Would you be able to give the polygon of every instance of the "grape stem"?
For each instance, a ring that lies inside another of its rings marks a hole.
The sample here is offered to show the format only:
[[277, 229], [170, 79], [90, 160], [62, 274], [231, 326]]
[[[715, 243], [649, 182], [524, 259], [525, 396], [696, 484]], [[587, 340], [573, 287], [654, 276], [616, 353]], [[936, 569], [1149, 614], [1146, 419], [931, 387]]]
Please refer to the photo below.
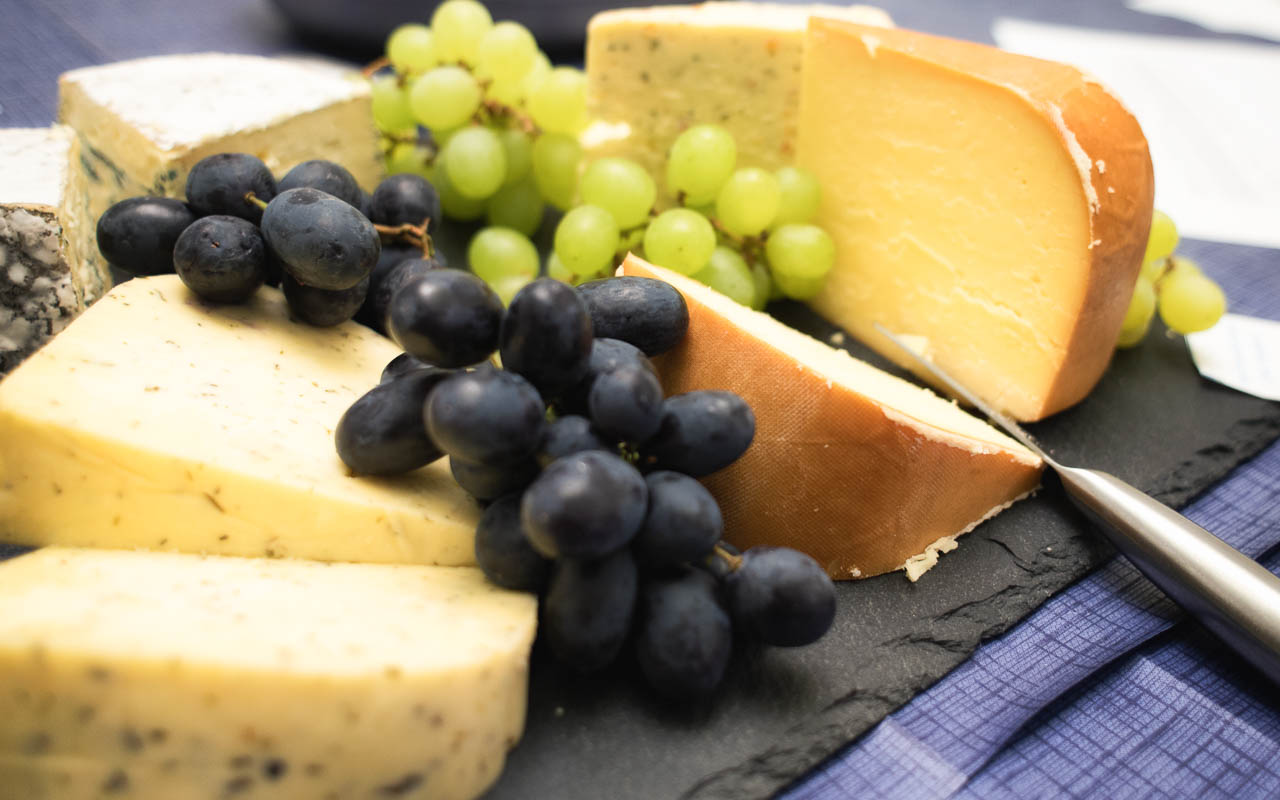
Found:
[[255, 193], [249, 190], [244, 196], [244, 200], [249, 203], [256, 206], [261, 209], [267, 209], [268, 203], [257, 197]]
[[513, 107], [492, 99], [485, 99], [473, 120], [478, 124], [485, 124], [486, 119], [496, 121], [509, 118], [523, 133], [532, 137], [538, 136], [541, 132], [539, 128], [533, 120]]
[[[426, 258], [431, 258], [434, 253], [434, 246], [431, 237], [426, 231], [431, 219], [427, 216], [419, 226], [407, 223], [396, 226], [391, 226], [373, 223], [373, 227], [380, 235], [394, 240], [398, 239], [421, 249]], [[262, 209], [267, 207], [268, 203], [257, 197], [255, 193], [251, 191], [244, 195], [245, 201]]]
[[365, 66], [361, 71], [362, 76], [367, 79], [371, 78], [379, 71], [391, 65], [390, 59], [384, 56], [376, 59]]
[[713, 547], [713, 553], [724, 559], [729, 564], [731, 571], [735, 571], [742, 565], [742, 557], [734, 554], [727, 549], [719, 542]]

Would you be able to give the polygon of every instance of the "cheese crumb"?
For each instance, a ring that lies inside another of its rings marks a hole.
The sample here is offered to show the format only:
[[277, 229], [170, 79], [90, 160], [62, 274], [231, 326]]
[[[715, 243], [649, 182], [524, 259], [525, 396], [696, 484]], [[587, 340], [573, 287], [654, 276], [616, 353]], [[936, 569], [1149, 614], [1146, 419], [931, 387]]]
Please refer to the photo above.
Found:
[[843, 345], [846, 341], [846, 337], [844, 333], [840, 331], [836, 331], [829, 336], [829, 340], [832, 345], [839, 346]]
[[940, 553], [951, 552], [958, 547], [956, 535], [942, 537], [926, 547], [923, 553], [908, 558], [903, 566], [908, 579], [914, 583], [924, 574], [938, 563]]

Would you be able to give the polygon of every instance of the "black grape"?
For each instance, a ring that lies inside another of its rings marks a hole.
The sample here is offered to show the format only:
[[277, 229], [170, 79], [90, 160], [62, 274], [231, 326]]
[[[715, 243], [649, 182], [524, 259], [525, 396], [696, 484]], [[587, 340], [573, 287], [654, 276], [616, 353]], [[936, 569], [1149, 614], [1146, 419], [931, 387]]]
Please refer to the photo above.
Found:
[[554, 564], [543, 607], [541, 631], [552, 650], [562, 663], [584, 672], [601, 669], [611, 663], [622, 649], [630, 630], [637, 595], [637, 569], [629, 551], [621, 549], [601, 559], [589, 561], [563, 559]]
[[455, 481], [466, 491], [479, 500], [490, 500], [525, 489], [539, 474], [539, 466], [531, 457], [511, 464], [474, 464], [451, 456], [450, 467]]
[[585, 302], [592, 320], [594, 336], [618, 339], [631, 343], [650, 356], [665, 352], [684, 339], [689, 319], [687, 306], [682, 295], [667, 282], [639, 276], [621, 276], [592, 281], [580, 285], [577, 290]]
[[571, 286], [550, 278], [540, 278], [526, 285], [512, 299], [502, 324], [500, 350], [504, 368], [523, 375], [547, 398], [553, 398], [570, 389], [586, 375], [592, 344], [591, 322], [581, 298]]
[[242, 218], [224, 215], [212, 215], [195, 220], [178, 238], [173, 250], [173, 262], [180, 279], [197, 295], [215, 302], [237, 303], [246, 300], [263, 284], [267, 270], [267, 250], [265, 241], [258, 227]]
[[174, 272], [173, 252], [176, 242], [185, 229], [196, 220], [196, 216], [186, 204], [174, 198], [148, 197], [134, 197], [118, 202], [106, 210], [97, 222], [96, 233], [99, 251], [111, 265], [135, 275], [153, 275]]
[[831, 580], [813, 558], [794, 550], [781, 547], [759, 546], [744, 551], [740, 566], [726, 578], [727, 597], [736, 625], [765, 643], [780, 646], [801, 646], [814, 642], [824, 635], [834, 620], [836, 605], [835, 589]]
[[475, 537], [475, 551], [477, 564], [490, 581], [505, 588], [522, 591], [538, 592], [544, 587], [550, 574], [552, 563], [533, 550], [524, 536], [520, 521], [520, 494], [510, 494], [495, 500], [484, 512], [477, 527]]
[[335, 439], [338, 455], [354, 473], [364, 475], [396, 475], [419, 468], [441, 457], [443, 453], [431, 440], [426, 431], [422, 417], [422, 409], [430, 391], [450, 375], [450, 371], [433, 368], [416, 370], [374, 388], [357, 400], [341, 417], [335, 431]]
[[456, 373], [433, 391], [426, 406], [425, 415], [429, 434], [450, 456], [475, 464], [511, 464], [533, 455], [541, 440], [544, 421], [545, 407], [535, 388], [518, 375], [486, 365], [472, 371]]
[[471, 273], [450, 269], [429, 269], [399, 289], [392, 298], [386, 315], [389, 335], [408, 352], [423, 361], [445, 367], [462, 367], [483, 361], [496, 350], [504, 311], [501, 299], [487, 283]]
[[631, 545], [638, 562], [646, 566], [668, 566], [699, 559], [711, 552], [723, 531], [723, 520], [719, 506], [708, 490], [695, 479], [676, 472], [658, 471], [645, 476], [649, 497], [648, 511], [643, 525]]
[[388, 362], [381, 374], [379, 383], [383, 384], [414, 370], [421, 369], [439, 369], [419, 360], [407, 353], [402, 353]]
[[252, 192], [260, 201], [269, 202], [277, 195], [278, 186], [268, 167], [255, 156], [243, 153], [222, 153], [209, 156], [197, 162], [188, 175], [185, 191], [188, 203], [202, 216], [217, 214], [236, 216], [257, 224], [263, 219], [263, 211], [260, 206], [246, 199], [246, 194]]
[[[354, 318], [359, 322], [381, 333], [386, 333], [386, 311], [394, 292], [403, 286], [407, 276], [421, 274], [430, 269], [438, 268], [444, 265], [436, 260], [421, 260], [422, 251], [418, 248], [395, 245], [384, 245], [377, 262], [370, 273], [370, 287], [365, 302]], [[399, 268], [408, 261], [419, 262], [418, 266], [407, 272]]]
[[386, 178], [374, 190], [370, 204], [370, 219], [380, 224], [391, 226], [406, 224], [418, 226], [427, 221], [427, 233], [433, 233], [438, 226], [441, 216], [441, 208], [439, 196], [435, 188], [421, 176], [403, 172]]
[[588, 401], [590, 390], [597, 377], [612, 371], [621, 365], [631, 363], [638, 363], [657, 377], [657, 372], [650, 360], [635, 346], [621, 340], [598, 337], [593, 339], [586, 373], [572, 389], [564, 393], [558, 403], [566, 412], [584, 414], [588, 413]]
[[621, 366], [596, 378], [588, 397], [588, 407], [592, 423], [601, 434], [612, 440], [620, 440], [639, 445], [649, 439], [658, 429], [663, 413], [663, 391], [658, 378], [641, 364], [633, 362]]
[[281, 274], [281, 287], [291, 312], [300, 320], [316, 327], [330, 327], [351, 319], [364, 300], [368, 287], [368, 278], [347, 289], [332, 291], [303, 285], [295, 280], [288, 272]]
[[268, 245], [283, 262], [285, 270], [303, 285], [332, 291], [351, 288], [368, 277], [380, 254], [381, 246], [377, 230], [359, 211], [325, 192], [309, 188], [297, 188], [281, 193], [270, 202], [262, 216], [261, 226]]
[[611, 447], [592, 429], [590, 419], [576, 415], [565, 415], [555, 419], [546, 425], [542, 442], [537, 453], [537, 460], [544, 467], [559, 458], [582, 451], [593, 450], [612, 452], [616, 449]]
[[630, 541], [643, 523], [647, 507], [648, 493], [644, 479], [636, 469], [617, 455], [599, 451], [584, 451], [565, 456], [549, 464], [525, 492], [522, 509], [525, 531], [535, 549], [548, 557], [597, 558], [620, 548]]
[[316, 159], [303, 162], [293, 167], [278, 183], [278, 190], [282, 192], [294, 188], [309, 187], [323, 191], [347, 203], [357, 209], [361, 209], [364, 193], [351, 173], [336, 162]]
[[708, 694], [722, 681], [732, 650], [732, 622], [717, 598], [717, 584], [713, 577], [699, 570], [684, 568], [676, 574], [647, 580], [641, 588], [636, 616], [636, 654], [642, 671], [650, 685], [661, 694], [675, 698], [690, 698]]
[[754, 436], [755, 418], [751, 409], [741, 397], [730, 391], [696, 391], [670, 397], [665, 400], [661, 423], [657, 432], [644, 446], [642, 458], [645, 465], [658, 469], [672, 470], [696, 477], [702, 477], [729, 465], [745, 452]]

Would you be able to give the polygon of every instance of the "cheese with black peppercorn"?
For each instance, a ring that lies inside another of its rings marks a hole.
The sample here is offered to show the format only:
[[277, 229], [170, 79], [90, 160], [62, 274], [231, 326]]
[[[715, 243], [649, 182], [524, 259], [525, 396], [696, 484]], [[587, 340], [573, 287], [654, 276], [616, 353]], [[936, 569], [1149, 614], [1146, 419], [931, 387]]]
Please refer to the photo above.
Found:
[[0, 800], [75, 800], [119, 796], [142, 800], [244, 796], [265, 800], [387, 797], [450, 800], [476, 797], [496, 779], [524, 724], [529, 650], [535, 633], [536, 597], [488, 584], [478, 569], [345, 564], [76, 549], [46, 548], [0, 564], [0, 607], [10, 609], [0, 620]]

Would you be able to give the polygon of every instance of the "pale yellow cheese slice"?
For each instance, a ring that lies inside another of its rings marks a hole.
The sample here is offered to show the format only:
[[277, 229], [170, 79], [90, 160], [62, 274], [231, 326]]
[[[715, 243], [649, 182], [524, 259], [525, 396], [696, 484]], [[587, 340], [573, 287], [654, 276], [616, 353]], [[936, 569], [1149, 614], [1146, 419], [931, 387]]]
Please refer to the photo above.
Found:
[[324, 798], [471, 798], [494, 781], [524, 725], [528, 654], [535, 633], [536, 599], [489, 585], [478, 569], [348, 564], [48, 548], [0, 564], [0, 798], [6, 800], [85, 800], [115, 796], [144, 800], [241, 797], [308, 800]]
[[904, 568], [913, 581], [936, 561], [938, 552], [954, 549], [954, 539], [1038, 487], [1041, 461], [1023, 446], [945, 399], [871, 366], [730, 299], [698, 282], [628, 255], [622, 273], [656, 278], [672, 284], [686, 299], [690, 318], [687, 336], [676, 348], [655, 359], [667, 395], [706, 389], [733, 391], [746, 399], [757, 419], [754, 442], [737, 462], [703, 479], [722, 507], [726, 539], [741, 548], [764, 544], [794, 547], [812, 555], [835, 579], [862, 578]]
[[1079, 402], [1095, 384], [1108, 364], [1141, 262], [1152, 212], [1153, 178], [1147, 144], [1135, 119], [1103, 86], [1075, 69], [966, 42], [817, 18], [810, 22], [803, 63], [797, 162], [820, 176], [824, 193], [818, 222], [836, 239], [836, 266], [813, 307], [883, 354], [906, 365], [902, 352], [872, 328], [876, 321], [897, 332], [924, 338], [930, 358], [989, 401], [1020, 420], [1036, 420]]
[[324, 60], [213, 53], [151, 57], [78, 69], [63, 74], [59, 80], [59, 120], [75, 129], [79, 145], [72, 188], [83, 197], [86, 217], [92, 221], [74, 244], [78, 252], [97, 255], [95, 222], [110, 205], [134, 195], [184, 196], [187, 173], [201, 158], [223, 152], [245, 152], [260, 157], [277, 176], [308, 159], [330, 159], [346, 167], [366, 190], [372, 190], [384, 172], [371, 113], [368, 82], [354, 70]]
[[444, 460], [396, 478], [352, 477], [335, 452], [334, 427], [348, 406], [377, 383], [383, 366], [401, 351], [388, 340], [353, 322], [323, 330], [290, 320], [282, 294], [265, 287], [243, 306], [207, 306], [173, 275], [131, 280], [116, 287], [0, 383], [0, 540], [20, 543], [151, 549], [247, 556], [287, 556], [325, 560], [457, 565], [474, 563], [473, 534], [480, 509], [452, 478]]
[[701, 4], [620, 9], [598, 13], [588, 25], [586, 55], [588, 115], [593, 122], [583, 137], [589, 158], [618, 154], [638, 161], [662, 182], [667, 151], [678, 134], [695, 123], [718, 123], [735, 136], [740, 165], [773, 169], [793, 162], [795, 154], [803, 41], [808, 17], [819, 14], [875, 25], [892, 25], [887, 13], [869, 6], [805, 5], [735, 2], [713, 2]]

